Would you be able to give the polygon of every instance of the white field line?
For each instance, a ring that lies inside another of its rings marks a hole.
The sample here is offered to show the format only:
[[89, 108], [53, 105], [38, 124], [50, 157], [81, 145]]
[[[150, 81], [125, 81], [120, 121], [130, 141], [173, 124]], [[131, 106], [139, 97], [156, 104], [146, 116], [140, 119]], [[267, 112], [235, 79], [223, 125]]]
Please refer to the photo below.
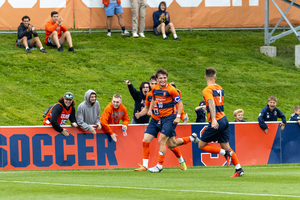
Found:
[[0, 180], [0, 182], [5, 183], [11, 183], [28, 184], [47, 185], [57, 186], [61, 186], [80, 187], [85, 187], [104, 188], [112, 188], [123, 189], [142, 190], [158, 191], [175, 192], [180, 192], [199, 193], [206, 193], [219, 194], [236, 195], [255, 196], [278, 197], [283, 197], [300, 198], [300, 196], [291, 195], [287, 195], [267, 194], [247, 193], [227, 192], [215, 191], [195, 190], [185, 190], [175, 189], [155, 188], [149, 188], [135, 187], [117, 186], [97, 185], [74, 184], [55, 183], [41, 182], [18, 181], [12, 181]]

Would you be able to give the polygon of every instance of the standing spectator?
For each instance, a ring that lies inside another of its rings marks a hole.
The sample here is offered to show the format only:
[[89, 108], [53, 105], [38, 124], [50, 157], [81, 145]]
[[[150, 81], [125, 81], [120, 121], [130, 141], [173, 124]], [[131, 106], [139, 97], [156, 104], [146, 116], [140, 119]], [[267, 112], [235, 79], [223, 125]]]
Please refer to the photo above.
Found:
[[129, 119], [126, 107], [122, 104], [122, 96], [119, 94], [115, 94], [112, 100], [104, 110], [102, 115], [100, 119], [102, 127], [103, 127], [104, 131], [106, 131], [110, 135], [113, 140], [113, 141], [117, 142], [116, 134], [115, 134], [109, 126], [109, 124], [119, 124], [120, 119], [121, 121], [122, 119], [123, 123], [122, 127], [123, 131], [127, 131], [127, 127], [129, 123], [130, 119]]
[[268, 127], [265, 121], [277, 121], [277, 119], [278, 117], [282, 119], [282, 123], [280, 125], [282, 130], [285, 128], [286, 118], [284, 114], [276, 107], [277, 103], [277, 98], [274, 96], [270, 96], [268, 99], [268, 103], [261, 111], [258, 118], [259, 125], [263, 131], [264, 130], [266, 134], [268, 131]]
[[[40, 52], [45, 53], [47, 53], [43, 47], [41, 42], [38, 36], [38, 34], [35, 30], [35, 26], [30, 25], [30, 20], [29, 16], [23, 16], [22, 21], [19, 26], [18, 29], [18, 38], [16, 42], [18, 47], [22, 47], [26, 49], [26, 53], [31, 53], [30, 47], [34, 47], [36, 45], [40, 48]], [[35, 37], [33, 38], [32, 39], [32, 34]]]
[[75, 102], [73, 98], [75, 96], [70, 92], [66, 92], [63, 97], [61, 97], [58, 101], [49, 111], [44, 119], [43, 124], [44, 125], [52, 125], [55, 130], [65, 136], [69, 136], [69, 134], [67, 130], [62, 128], [61, 126], [65, 125], [68, 119], [71, 121], [71, 126], [76, 127], [78, 126], [76, 121], [75, 112]]
[[140, 124], [149, 123], [150, 116], [146, 115], [138, 119], [135, 117], [135, 113], [140, 112], [145, 106], [145, 102], [147, 93], [150, 91], [150, 86], [149, 82], [145, 81], [142, 82], [139, 89], [141, 90], [139, 91], [137, 91], [131, 83], [130, 80], [125, 81], [125, 82], [128, 86], [129, 91], [131, 95], [135, 102], [133, 116], [131, 123], [132, 124]]
[[206, 122], [206, 117], [205, 112], [206, 114], [206, 107], [205, 102], [203, 99], [199, 104], [199, 106], [195, 108], [195, 110], [197, 117], [196, 119], [196, 123], [205, 122]]
[[[45, 26], [46, 38], [44, 42], [47, 46], [50, 46], [57, 47], [59, 52], [63, 52], [63, 46], [66, 41], [68, 42], [69, 47], [68, 51], [75, 53], [77, 53], [76, 52], [73, 47], [72, 39], [71, 34], [68, 30], [62, 23], [63, 19], [62, 17], [58, 17], [59, 15], [57, 11], [53, 11], [52, 13], [51, 11], [51, 20], [47, 22]], [[63, 31], [63, 35], [62, 33]]]
[[[147, 6], [147, 0], [130, 0], [131, 4], [132, 20], [132, 35], [134, 38], [138, 38], [140, 34], [141, 37], [145, 37], [144, 33], [145, 27], [145, 17]], [[139, 29], [138, 27], [138, 23], [139, 21]], [[138, 32], [139, 30], [139, 35], [137, 34]], [[138, 16], [139, 16], [139, 20], [138, 21]]]
[[244, 112], [242, 109], [238, 109], [233, 112], [233, 113], [235, 120], [234, 122], [245, 122], [247, 121], [243, 120], [243, 116]]
[[111, 25], [113, 16], [115, 15], [118, 17], [118, 21], [122, 31], [121, 35], [129, 36], [129, 32], [126, 30], [125, 29], [123, 17], [122, 15], [123, 11], [121, 4], [121, 0], [102, 0], [102, 1], [104, 5], [105, 14], [107, 18], [107, 27], [108, 31], [107, 36], [111, 37]]
[[179, 37], [178, 39], [175, 28], [173, 24], [170, 20], [170, 14], [167, 12], [166, 11], [167, 5], [166, 7], [166, 2], [162, 1], [159, 5], [158, 10], [153, 13], [153, 20], [154, 24], [153, 29], [156, 36], [160, 36], [158, 35], [162, 34], [164, 40], [168, 40], [166, 34], [169, 34], [169, 31], [170, 29], [174, 37], [174, 41], [175, 40], [179, 41]]
[[76, 119], [80, 128], [84, 130], [89, 130], [91, 133], [96, 134], [96, 130], [94, 129], [92, 125], [96, 125], [98, 130], [102, 129], [101, 128], [100, 117], [100, 105], [98, 101], [97, 100], [97, 95], [95, 91], [90, 89], [85, 94], [85, 101], [84, 101], [79, 105], [77, 110]]
[[291, 116], [290, 120], [288, 121], [297, 121], [297, 122], [300, 126], [300, 106], [295, 106], [294, 108], [294, 112]]

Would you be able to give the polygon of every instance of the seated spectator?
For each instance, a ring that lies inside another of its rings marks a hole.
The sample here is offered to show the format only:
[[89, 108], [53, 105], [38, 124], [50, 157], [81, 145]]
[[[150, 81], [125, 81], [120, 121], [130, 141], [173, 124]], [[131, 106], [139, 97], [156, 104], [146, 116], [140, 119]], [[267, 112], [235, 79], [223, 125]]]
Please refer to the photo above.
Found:
[[235, 119], [234, 122], [245, 122], [247, 121], [243, 120], [243, 116], [244, 112], [242, 109], [238, 109], [234, 111], [233, 114]]
[[137, 91], [131, 83], [130, 80], [126, 80], [125, 82], [127, 85], [130, 93], [135, 102], [133, 116], [131, 123], [132, 124], [140, 124], [149, 123], [150, 116], [146, 115], [141, 117], [138, 119], [135, 117], [135, 113], [140, 112], [145, 106], [145, 102], [147, 93], [150, 91], [150, 86], [149, 82], [145, 81], [142, 82], [139, 89], [141, 90], [139, 91]]
[[[38, 36], [38, 34], [35, 30], [35, 26], [30, 25], [30, 20], [29, 16], [23, 16], [22, 21], [20, 24], [18, 28], [18, 38], [16, 42], [18, 47], [24, 48], [25, 46], [26, 53], [31, 53], [30, 47], [35, 47], [36, 44], [40, 49], [40, 52], [45, 53], [47, 53], [43, 47], [41, 42]], [[33, 38], [32, 39], [32, 34], [35, 37]]]
[[130, 120], [128, 116], [127, 110], [125, 106], [122, 103], [122, 96], [119, 94], [115, 94], [112, 100], [104, 110], [102, 115], [100, 119], [102, 127], [103, 127], [104, 131], [108, 133], [111, 137], [113, 141], [117, 142], [116, 134], [115, 134], [109, 126], [109, 124], [119, 124], [119, 121], [122, 120], [123, 122], [122, 129], [126, 131]]
[[206, 107], [205, 102], [203, 99], [199, 104], [199, 106], [195, 108], [195, 110], [197, 117], [196, 119], [196, 123], [205, 122], [206, 122], [206, 117], [205, 112], [206, 114]]
[[288, 121], [297, 121], [297, 122], [300, 126], [300, 106], [295, 106], [294, 108], [294, 112], [291, 116], [290, 120]]
[[123, 17], [122, 15], [123, 11], [121, 4], [121, 0], [102, 0], [102, 2], [104, 5], [105, 14], [107, 18], [107, 27], [108, 31], [107, 36], [111, 37], [111, 25], [113, 16], [115, 15], [118, 17], [118, 21], [122, 31], [121, 35], [129, 36], [129, 32], [126, 30], [125, 29]]
[[68, 92], [64, 94], [64, 96], [59, 99], [57, 104], [54, 105], [49, 111], [44, 119], [43, 124], [44, 125], [52, 125], [55, 130], [65, 136], [69, 136], [69, 134], [67, 130], [62, 128], [61, 126], [65, 125], [68, 119], [71, 121], [71, 126], [76, 127], [78, 126], [76, 121], [75, 112], [75, 102], [73, 98], [73, 94], [70, 92]]
[[85, 101], [84, 101], [78, 106], [77, 110], [76, 119], [78, 124], [81, 129], [90, 131], [91, 133], [96, 134], [96, 130], [95, 129], [92, 125], [96, 125], [98, 130], [102, 129], [101, 128], [100, 117], [100, 105], [98, 101], [97, 100], [97, 95], [95, 91], [90, 89], [85, 94]]
[[282, 119], [282, 123], [280, 125], [282, 130], [284, 129], [286, 121], [286, 117], [285, 116], [276, 106], [277, 102], [277, 98], [274, 96], [270, 96], [268, 99], [268, 105], [263, 108], [260, 113], [258, 119], [259, 124], [262, 130], [264, 130], [266, 134], [268, 131], [268, 127], [265, 121], [277, 121], [277, 119], [278, 117]]
[[[47, 46], [50, 46], [57, 47], [59, 52], [64, 52], [63, 50], [63, 46], [66, 41], [68, 42], [69, 47], [68, 51], [75, 53], [77, 53], [76, 52], [73, 47], [72, 39], [71, 34], [68, 30], [62, 23], [63, 19], [62, 17], [58, 17], [59, 15], [57, 11], [53, 11], [52, 13], [51, 11], [51, 20], [47, 22], [45, 26], [46, 38], [44, 42]], [[63, 31], [63, 35], [62, 33]]]
[[169, 34], [170, 29], [174, 37], [174, 41], [175, 40], [179, 41], [179, 37], [178, 39], [175, 28], [173, 24], [170, 20], [170, 14], [167, 12], [166, 11], [167, 5], [166, 7], [166, 2], [162, 1], [159, 5], [158, 10], [153, 13], [153, 20], [154, 24], [153, 29], [156, 36], [160, 36], [158, 35], [162, 34], [164, 40], [168, 40], [167, 36], [165, 35]]

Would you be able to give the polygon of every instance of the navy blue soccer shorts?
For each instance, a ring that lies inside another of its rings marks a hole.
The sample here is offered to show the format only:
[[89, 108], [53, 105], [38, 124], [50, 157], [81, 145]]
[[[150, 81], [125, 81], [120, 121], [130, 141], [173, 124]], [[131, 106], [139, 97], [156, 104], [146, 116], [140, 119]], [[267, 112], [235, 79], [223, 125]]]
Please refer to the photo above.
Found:
[[161, 124], [158, 124], [159, 121], [156, 120], [152, 118], [146, 129], [145, 133], [152, 135], [153, 135], [156, 139], [158, 134], [161, 130]]
[[229, 142], [230, 136], [229, 124], [228, 120], [226, 116], [224, 116], [224, 117], [217, 121], [219, 125], [219, 129], [215, 129], [211, 127], [211, 123], [208, 124], [210, 125], [206, 128], [201, 137], [200, 140], [204, 142], [212, 142], [216, 141], [219, 143], [225, 143]]
[[178, 124], [173, 124], [174, 119], [175, 121], [176, 115], [177, 114], [174, 114], [170, 115], [166, 117], [161, 117], [161, 124], [162, 126], [161, 133], [169, 137], [177, 136], [176, 135], [175, 129], [177, 125]]

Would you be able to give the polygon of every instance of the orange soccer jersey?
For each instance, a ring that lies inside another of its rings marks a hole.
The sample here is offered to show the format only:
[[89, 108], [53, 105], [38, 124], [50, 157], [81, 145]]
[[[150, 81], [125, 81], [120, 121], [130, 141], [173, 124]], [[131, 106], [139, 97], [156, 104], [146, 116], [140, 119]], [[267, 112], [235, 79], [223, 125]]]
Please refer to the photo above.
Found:
[[109, 126], [109, 124], [119, 124], [119, 121], [122, 120], [124, 125], [128, 126], [130, 120], [128, 115], [126, 107], [122, 104], [121, 103], [118, 109], [116, 109], [114, 108], [112, 102], [109, 103], [109, 104], [104, 110], [101, 117], [100, 118], [101, 124], [104, 130], [110, 134], [111, 136], [113, 133], [113, 132]]
[[216, 114], [216, 120], [218, 120], [224, 117], [225, 116], [224, 109], [224, 92], [223, 88], [219, 85], [215, 84], [207, 86], [203, 91], [202, 91], [204, 99], [206, 103], [207, 109], [207, 114], [209, 122], [211, 122], [211, 116], [209, 108], [208, 100], [211, 99], [213, 99], [215, 104]]
[[175, 114], [175, 103], [181, 101], [180, 97], [177, 91], [174, 87], [167, 83], [165, 87], [161, 89], [160, 89], [159, 85], [156, 85], [152, 87], [151, 94], [155, 97], [157, 106], [158, 108], [160, 118], [161, 117], [166, 117], [172, 114]]
[[[155, 104], [152, 110], [152, 118], [158, 121], [160, 120], [159, 114], [157, 106], [157, 104]], [[146, 99], [145, 106], [149, 107], [153, 98], [151, 91], [147, 93]]]

